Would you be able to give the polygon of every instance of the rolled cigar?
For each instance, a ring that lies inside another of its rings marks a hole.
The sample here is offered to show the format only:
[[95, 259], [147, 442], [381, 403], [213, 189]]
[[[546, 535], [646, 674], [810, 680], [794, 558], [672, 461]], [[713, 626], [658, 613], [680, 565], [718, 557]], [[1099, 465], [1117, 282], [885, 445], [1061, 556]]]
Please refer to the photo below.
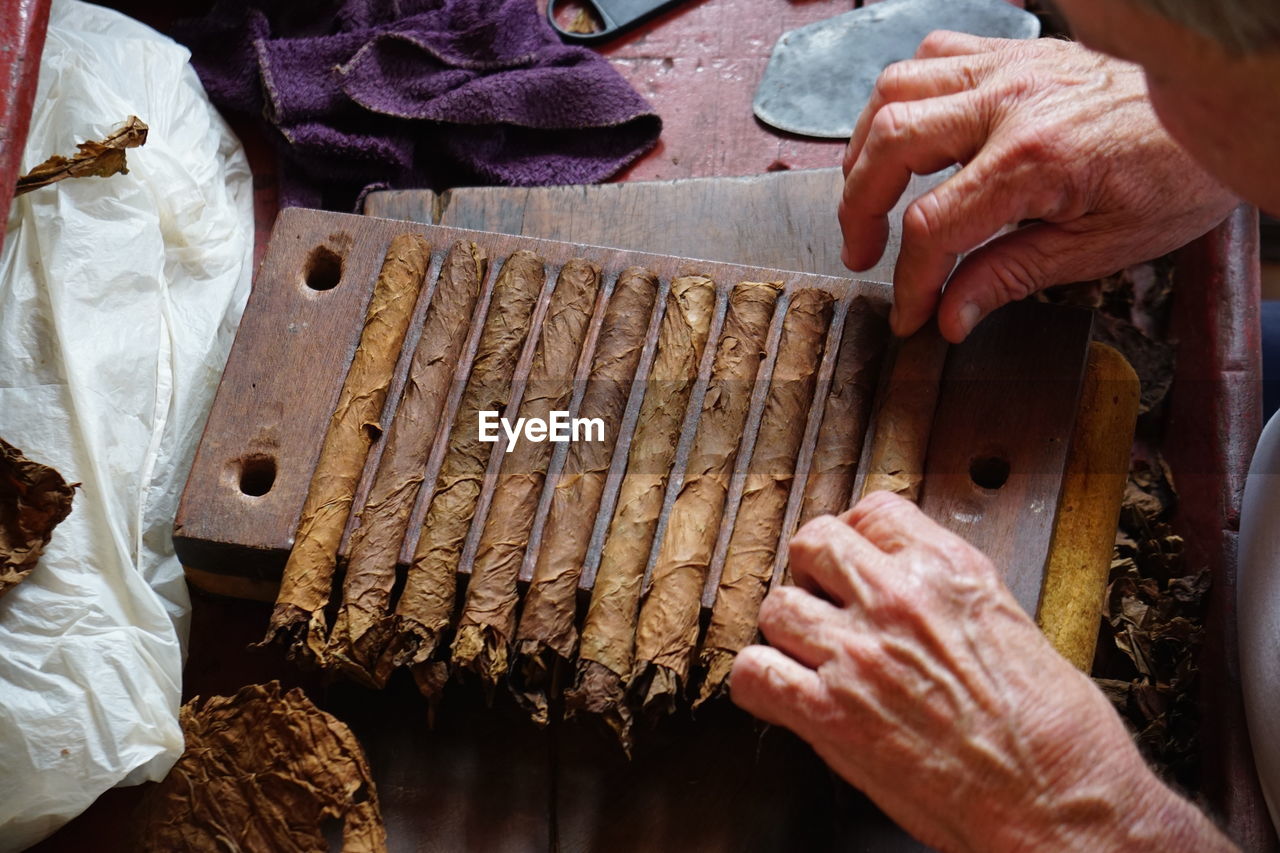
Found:
[[838, 353], [806, 484], [799, 521], [800, 526], [821, 515], [842, 513], [849, 508], [888, 336], [888, 328], [883, 311], [864, 297], [859, 297], [849, 305]]
[[931, 326], [901, 341], [892, 364], [887, 384], [874, 419], [874, 430], [866, 475], [860, 497], [873, 491], [888, 490], [918, 504], [924, 475], [925, 458], [948, 347], [947, 341]]
[[352, 538], [341, 604], [328, 644], [328, 663], [373, 686], [382, 686], [375, 675], [376, 663], [392, 632], [394, 620], [388, 605], [396, 576], [396, 565], [411, 510], [421, 487], [429, 455], [453, 377], [467, 337], [470, 320], [487, 271], [488, 257], [477, 244], [460, 240], [451, 247], [442, 268], [379, 467]]
[[593, 360], [590, 378], [577, 415], [582, 419], [598, 419], [605, 429], [601, 440], [574, 442], [556, 484], [533, 577], [525, 597], [517, 635], [517, 664], [513, 669], [513, 691], [538, 723], [547, 723], [547, 685], [552, 665], [572, 658], [577, 641], [575, 619], [578, 584], [618, 433], [652, 313], [658, 282], [654, 274], [636, 266], [621, 273], [610, 300]]
[[722, 691], [736, 653], [756, 639], [758, 609], [771, 581], [798, 452], [803, 438], [826, 333], [832, 311], [833, 296], [823, 291], [811, 289], [795, 294], [784, 320], [778, 355], [712, 611], [711, 621], [701, 649], [700, 663], [706, 673], [701, 688], [698, 705]]
[[531, 315], [545, 281], [544, 261], [529, 251], [519, 251], [509, 257], [499, 273], [469, 378], [449, 438], [449, 443], [396, 610], [395, 634], [378, 664], [383, 682], [392, 668], [409, 664], [421, 691], [430, 698], [436, 694], [447, 676], [447, 666], [434, 658], [443, 633], [449, 628], [454, 611], [459, 558], [476, 506], [493, 444], [479, 440], [479, 412], [503, 410], [508, 401], [513, 373], [529, 329]]
[[327, 635], [325, 608], [329, 601], [338, 547], [351, 507], [354, 492], [371, 445], [392, 376], [430, 260], [430, 246], [421, 236], [400, 234], [390, 243], [369, 303], [360, 339], [324, 439], [303, 507], [292, 550], [285, 566], [278, 596], [263, 643], [282, 641], [289, 644], [289, 653], [312, 663], [322, 663]]
[[642, 602], [636, 635], [636, 662], [627, 690], [645, 712], [671, 712], [686, 680], [697, 643], [702, 591], [718, 534], [727, 493], [771, 319], [781, 282], [743, 282], [734, 287], [682, 485], [672, 508], [653, 573], [651, 586]]
[[634, 636], [643, 579], [683, 421], [708, 338], [716, 297], [713, 281], [701, 276], [687, 276], [674, 279], [668, 296], [657, 345], [615, 509], [605, 541], [582, 634], [574, 689], [565, 697], [572, 711], [599, 714], [617, 733], [625, 749], [630, 749], [630, 712], [625, 703], [625, 684], [631, 672]]
[[[520, 568], [555, 444], [548, 441], [525, 440], [508, 447], [498, 475], [493, 501], [483, 527], [452, 652], [453, 664], [473, 670], [491, 686], [506, 673], [516, 626], [517, 585]], [[572, 259], [563, 266], [553, 293], [517, 417], [550, 423], [552, 411], [567, 411], [572, 393], [575, 370], [599, 289], [601, 268], [587, 260]]]

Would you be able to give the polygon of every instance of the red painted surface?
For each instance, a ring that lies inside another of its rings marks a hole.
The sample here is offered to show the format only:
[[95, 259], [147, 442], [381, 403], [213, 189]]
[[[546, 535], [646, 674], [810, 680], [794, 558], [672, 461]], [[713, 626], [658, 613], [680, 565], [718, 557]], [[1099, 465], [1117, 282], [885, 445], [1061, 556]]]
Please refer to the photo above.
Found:
[[851, 10], [851, 0], [810, 0], [803, 2], [744, 0], [704, 0], [686, 3], [599, 49], [634, 87], [647, 98], [665, 122], [658, 146], [619, 177], [624, 181], [755, 175], [780, 168], [815, 168], [839, 165], [843, 147], [840, 141], [810, 139], [782, 133], [759, 123], [752, 113], [752, 99], [775, 42], [786, 31]]
[[1257, 781], [1242, 704], [1236, 633], [1236, 537], [1245, 478], [1261, 426], [1260, 283], [1257, 210], [1247, 206], [1239, 208], [1221, 226], [1177, 253], [1172, 336], [1180, 343], [1163, 449], [1180, 493], [1175, 523], [1186, 540], [1191, 566], [1209, 566], [1214, 576], [1201, 663], [1203, 792], [1230, 835], [1246, 850], [1274, 849], [1277, 841]]
[[[49, 14], [49, 0], [0, 0], [0, 208], [7, 216], [13, 196], [13, 190], [21, 165], [21, 157], [27, 134]], [[0, 245], [4, 235], [0, 230]]]
[[755, 119], [751, 104], [776, 40], [786, 31], [852, 10], [856, 3], [846, 0], [690, 0], [616, 40], [604, 44], [598, 49], [652, 105], [665, 124], [658, 146], [619, 176], [618, 180], [662, 180], [693, 177], [726, 177], [754, 175], [781, 169], [819, 168], [840, 165], [844, 142], [809, 138], [777, 131]]

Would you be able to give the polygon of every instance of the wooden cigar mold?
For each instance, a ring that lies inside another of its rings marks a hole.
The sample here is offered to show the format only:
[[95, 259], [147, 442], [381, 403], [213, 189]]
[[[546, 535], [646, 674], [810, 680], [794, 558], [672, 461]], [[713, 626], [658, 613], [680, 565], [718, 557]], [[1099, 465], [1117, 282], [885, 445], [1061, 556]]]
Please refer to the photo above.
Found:
[[[193, 582], [212, 591], [261, 596], [269, 593], [285, 564], [325, 433], [361, 334], [365, 311], [387, 247], [396, 234], [419, 233], [431, 244], [431, 261], [387, 396], [339, 550], [339, 569], [347, 555], [352, 528], [372, 484], [384, 444], [381, 434], [392, 424], [444, 256], [458, 239], [473, 241], [489, 256], [489, 267], [440, 423], [420, 425], [436, 434], [423, 481], [400, 548], [401, 570], [411, 559], [478, 342], [495, 279], [506, 257], [523, 248], [545, 259], [547, 278], [516, 368], [506, 415], [513, 418], [519, 407], [556, 276], [567, 260], [584, 257], [602, 268], [600, 290], [576, 367], [570, 417], [577, 414], [611, 291], [622, 270], [640, 265], [658, 276], [659, 286], [580, 579], [579, 594], [588, 598], [625, 468], [671, 282], [680, 275], [705, 275], [715, 282], [717, 298], [707, 345], [686, 412], [649, 561], [651, 572], [693, 442], [731, 289], [742, 281], [782, 281], [750, 404], [701, 606], [712, 608], [769, 386], [787, 307], [795, 293], [815, 287], [836, 297], [822, 357], [799, 451], [780, 541], [786, 543], [796, 525], [844, 324], [849, 310], [887, 312], [891, 289], [884, 284], [310, 210], [287, 209], [278, 218], [195, 457], [175, 524], [175, 546]], [[926, 513], [993, 555], [1025, 608], [1036, 611], [1088, 349], [1091, 316], [1082, 310], [1023, 303], [997, 313], [947, 356], [929, 435], [920, 502]], [[519, 577], [523, 584], [532, 576], [552, 495], [569, 448], [559, 443], [551, 459]], [[493, 448], [458, 573], [469, 574], [505, 453], [501, 435]], [[882, 372], [881, 398], [893, 366], [893, 344]], [[773, 582], [779, 583], [787, 554], [780, 547]]]

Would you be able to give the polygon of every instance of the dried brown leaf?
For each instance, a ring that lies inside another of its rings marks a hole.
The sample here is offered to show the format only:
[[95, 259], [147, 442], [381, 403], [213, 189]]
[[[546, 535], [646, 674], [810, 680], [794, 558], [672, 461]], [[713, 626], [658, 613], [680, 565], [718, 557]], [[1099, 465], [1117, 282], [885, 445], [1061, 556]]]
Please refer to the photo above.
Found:
[[373, 779], [359, 743], [345, 724], [315, 706], [299, 688], [284, 693], [278, 682], [244, 687], [233, 696], [194, 698], [181, 709], [180, 720], [186, 740], [186, 750], [166, 778], [144, 796], [134, 827], [137, 849], [145, 851], [224, 851], [228, 850], [329, 851], [324, 832], [326, 822], [341, 821], [344, 853], [373, 853], [386, 850], [386, 838]]
[[142, 146], [147, 140], [148, 126], [135, 116], [129, 116], [122, 126], [101, 141], [88, 140], [77, 145], [78, 152], [70, 157], [53, 155], [17, 180], [15, 195], [21, 195], [69, 178], [88, 177], [108, 177], [112, 175], [128, 173], [125, 149]]
[[56, 470], [26, 458], [19, 449], [0, 439], [0, 597], [5, 594], [25, 578], [34, 568], [44, 548], [51, 540], [53, 528], [70, 514], [75, 485], [69, 485]]

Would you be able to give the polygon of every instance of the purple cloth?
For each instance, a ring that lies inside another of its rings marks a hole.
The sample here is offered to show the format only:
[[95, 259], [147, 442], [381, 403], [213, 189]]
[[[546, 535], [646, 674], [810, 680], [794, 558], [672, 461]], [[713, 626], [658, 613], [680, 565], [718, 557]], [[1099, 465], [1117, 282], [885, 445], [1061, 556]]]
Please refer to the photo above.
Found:
[[562, 44], [530, 0], [348, 0], [328, 7], [277, 0], [222, 2], [203, 18], [178, 24], [173, 35], [192, 49], [192, 61], [212, 100], [221, 108], [264, 116], [282, 153], [281, 204], [352, 210], [368, 189], [424, 187], [438, 190], [465, 184], [534, 185], [599, 182], [619, 172], [656, 143], [662, 124], [645, 100], [601, 57], [588, 49]]

